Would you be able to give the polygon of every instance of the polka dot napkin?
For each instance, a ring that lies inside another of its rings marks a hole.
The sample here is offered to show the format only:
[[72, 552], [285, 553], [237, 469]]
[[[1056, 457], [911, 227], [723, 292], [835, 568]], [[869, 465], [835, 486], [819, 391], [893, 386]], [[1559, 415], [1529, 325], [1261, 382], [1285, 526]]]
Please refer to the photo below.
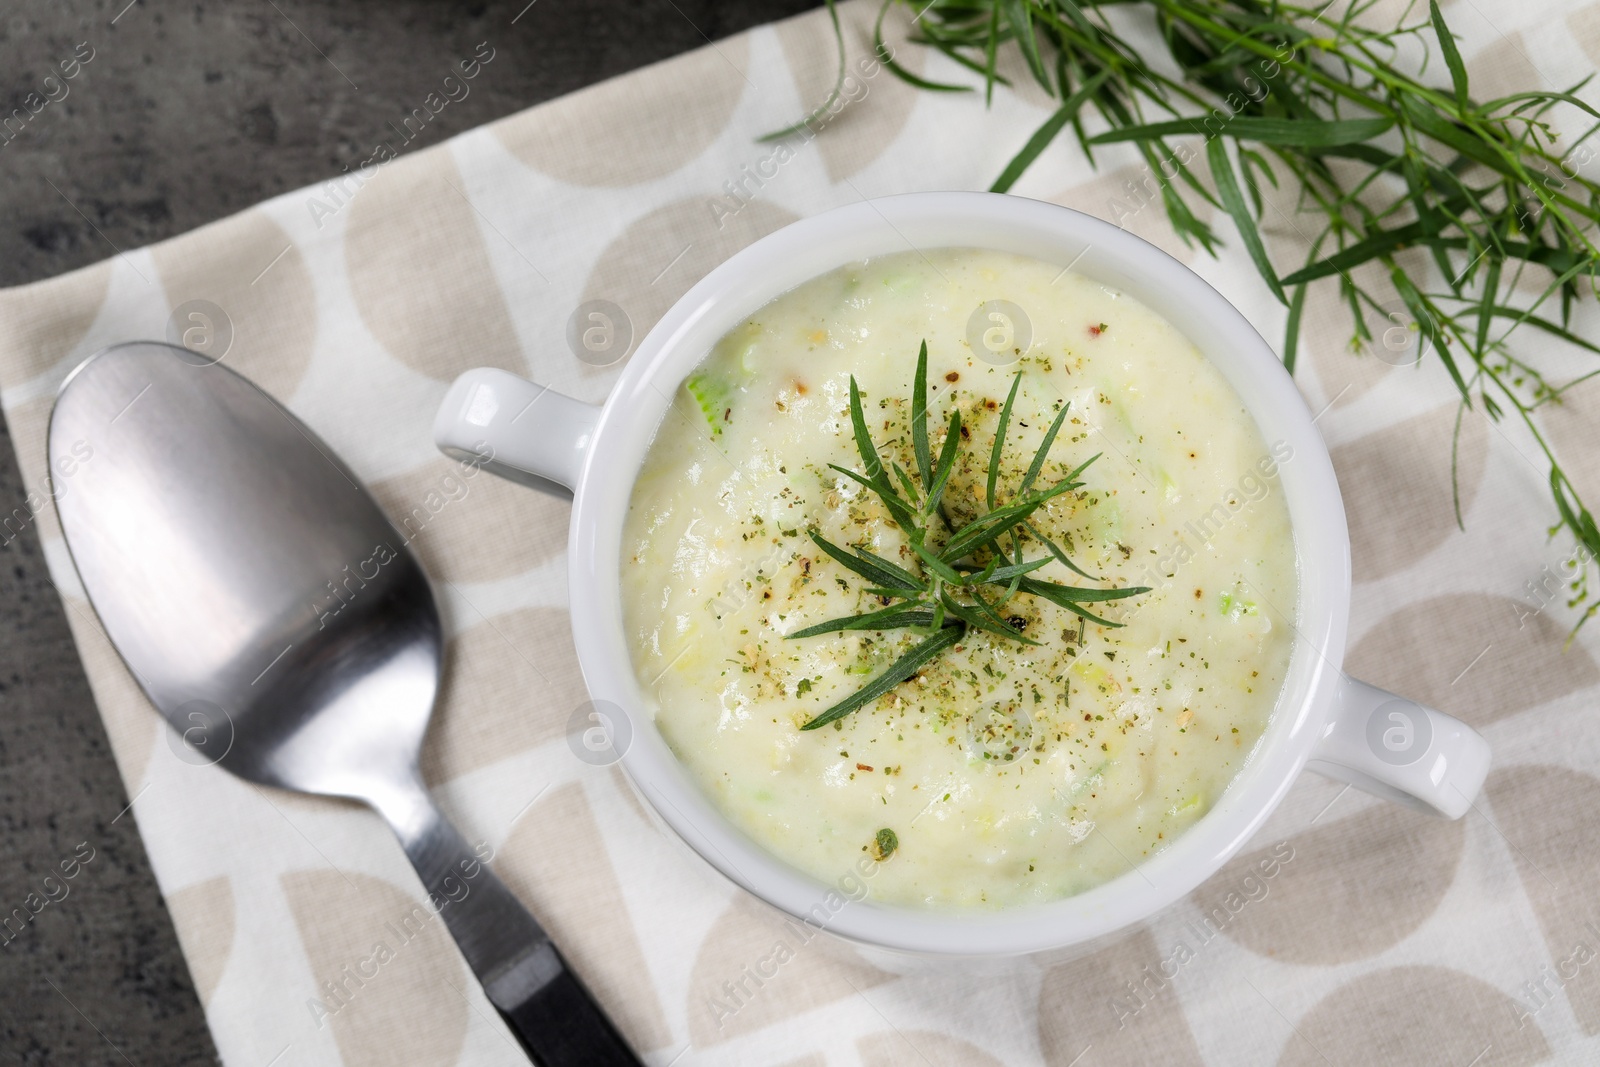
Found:
[[[568, 503], [447, 463], [430, 442], [431, 418], [452, 376], [473, 365], [499, 365], [598, 403], [619, 372], [575, 357], [565, 338], [578, 305], [604, 299], [623, 309], [632, 345], [691, 283], [733, 251], [794, 219], [865, 197], [915, 189], [984, 188], [1050, 109], [1021, 69], [987, 112], [978, 96], [918, 94], [867, 62], [872, 7], [844, 6], [851, 66], [845, 105], [820, 133], [779, 147], [754, 140], [822, 100], [833, 78], [831, 29], [823, 11], [743, 34], [392, 161], [375, 134], [374, 169], [283, 196], [183, 237], [0, 296], [0, 397], [32, 495], [5, 519], [7, 537], [30, 522], [42, 537], [142, 832], [223, 1058], [232, 1067], [274, 1063], [432, 1066], [524, 1063], [438, 923], [409, 923], [421, 889], [385, 828], [362, 808], [255, 788], [194, 760], [152, 711], [108, 645], [76, 580], [45, 492], [44, 431], [55, 388], [79, 359], [119, 339], [175, 337], [214, 352], [287, 404], [349, 462], [408, 534], [438, 587], [449, 636], [448, 675], [423, 760], [426, 778], [468, 837], [490, 843], [499, 871], [548, 926], [651, 1064], [954, 1065], [1520, 1064], [1600, 1061], [1600, 836], [1599, 628], [1562, 650], [1570, 620], [1555, 579], [1570, 544], [1542, 540], [1552, 518], [1540, 470], [1521, 436], [1469, 413], [1460, 426], [1461, 531], [1450, 500], [1452, 388], [1435, 358], [1403, 367], [1351, 350], [1334, 288], [1315, 290], [1305, 317], [1300, 387], [1330, 445], [1351, 517], [1355, 577], [1350, 670], [1468, 719], [1493, 743], [1497, 763], [1474, 810], [1458, 823], [1422, 817], [1307, 774], [1255, 842], [1191, 897], [1086, 955], [959, 965], [863, 953], [823, 935], [806, 941], [655, 828], [617, 771], [574, 758], [567, 723], [585, 697], [568, 632], [564, 548]], [[1600, 62], [1600, 4], [1458, 0], [1447, 5], [1480, 96], [1574, 83]], [[1066, 141], [1049, 149], [1016, 191], [1115, 219], [1199, 269], [1276, 342], [1285, 314], [1264, 291], [1236, 238], [1215, 262], [1175, 241], [1130, 152], [1105, 151], [1095, 172]], [[1599, 380], [1547, 415], [1545, 429], [1590, 500], [1600, 500]], [[1292, 262], [1305, 247], [1286, 196], [1265, 229], [1274, 254]], [[961, 75], [940, 57], [906, 45], [905, 64], [942, 80]], [[492, 43], [476, 57], [478, 79], [496, 77]], [[1394, 19], [1405, 5], [1384, 0], [1372, 17]], [[1578, 326], [1596, 336], [1592, 302]]]

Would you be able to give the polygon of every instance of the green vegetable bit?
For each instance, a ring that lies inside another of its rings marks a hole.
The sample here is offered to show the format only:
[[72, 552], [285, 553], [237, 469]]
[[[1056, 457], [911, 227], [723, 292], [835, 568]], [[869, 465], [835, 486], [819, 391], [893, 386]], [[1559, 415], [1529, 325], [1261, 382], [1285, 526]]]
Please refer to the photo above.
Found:
[[873, 858], [880, 862], [887, 860], [897, 849], [899, 844], [897, 835], [893, 829], [883, 828], [876, 833], [872, 847]]
[[705, 374], [694, 374], [685, 381], [684, 387], [699, 409], [712, 438], [720, 436], [724, 426], [731, 422], [731, 391], [724, 381]]

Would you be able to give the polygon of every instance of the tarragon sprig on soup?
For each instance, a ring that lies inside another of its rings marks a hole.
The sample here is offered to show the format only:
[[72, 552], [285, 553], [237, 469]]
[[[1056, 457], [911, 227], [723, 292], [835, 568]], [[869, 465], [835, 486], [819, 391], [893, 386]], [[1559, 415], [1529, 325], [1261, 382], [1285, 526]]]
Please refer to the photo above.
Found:
[[[1082, 605], [1118, 600], [1148, 592], [1148, 587], [1092, 588], [1067, 585], [1031, 576], [1054, 561], [1092, 580], [1031, 518], [1051, 500], [1084, 487], [1080, 475], [1100, 457], [1098, 453], [1046, 488], [1034, 488], [1071, 406], [1064, 403], [1007, 503], [999, 503], [999, 477], [1007, 433], [1022, 376], [1018, 370], [1002, 409], [988, 460], [984, 512], [966, 522], [954, 524], [943, 505], [962, 439], [960, 411], [953, 411], [937, 458], [930, 441], [927, 378], [927, 346], [924, 340], [918, 356], [911, 401], [910, 424], [916, 476], [896, 462], [885, 463], [869, 433], [855, 376], [850, 378], [850, 416], [862, 471], [828, 466], [875, 494], [906, 538], [914, 557], [911, 570], [864, 548], [838, 546], [813, 529], [809, 536], [830, 557], [871, 584], [863, 590], [888, 604], [879, 610], [836, 618], [786, 635], [791, 641], [847, 631], [909, 629], [923, 638], [862, 688], [810, 720], [801, 729], [810, 730], [832, 723], [884, 696], [976, 630], [1026, 645], [1040, 645], [1012, 624], [1004, 609], [1018, 595], [1043, 598], [1090, 622], [1109, 627], [1123, 625], [1090, 612]], [[1049, 554], [1028, 560], [1023, 548], [1025, 534], [1044, 547]]]

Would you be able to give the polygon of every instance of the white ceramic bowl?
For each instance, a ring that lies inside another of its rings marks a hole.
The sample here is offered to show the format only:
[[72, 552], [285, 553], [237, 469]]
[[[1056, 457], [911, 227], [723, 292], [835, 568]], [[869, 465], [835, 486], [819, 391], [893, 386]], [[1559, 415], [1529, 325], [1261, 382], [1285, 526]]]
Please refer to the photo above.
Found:
[[1142, 919], [1195, 889], [1251, 838], [1307, 764], [1365, 790], [1453, 818], [1465, 813], [1487, 774], [1490, 751], [1481, 737], [1459, 721], [1354, 680], [1342, 673], [1350, 595], [1349, 538], [1339, 490], [1324, 444], [1301, 398], [1274, 353], [1238, 311], [1196, 274], [1150, 244], [1104, 221], [1055, 205], [986, 192], [914, 193], [854, 204], [790, 225], [736, 254], [688, 291], [643, 339], [606, 403], [597, 409], [498, 370], [476, 369], [457, 380], [440, 410], [434, 433], [443, 451], [524, 481], [528, 473], [574, 490], [569, 550], [571, 615], [577, 652], [591, 696], [631, 712], [651, 706], [636, 680], [625, 635], [620, 594], [620, 540], [633, 481], [675, 389], [724, 333], [782, 292], [848, 262], [914, 248], [984, 247], [1061, 264], [1133, 296], [1180, 328], [1217, 367], [1253, 415], [1264, 441], [1290, 445], [1294, 457], [1278, 469], [1295, 536], [1299, 580], [1298, 636], [1277, 707], [1255, 752], [1211, 811], [1161, 853], [1113, 881], [1055, 903], [984, 913], [920, 910], [863, 900], [840, 906], [841, 888], [815, 881], [756, 844], [723, 816], [686, 774], [647, 715], [630, 714], [631, 740], [621, 760], [632, 780], [665, 822], [726, 877], [780, 909], [851, 939], [895, 949], [943, 955], [1007, 955], [1080, 944]]

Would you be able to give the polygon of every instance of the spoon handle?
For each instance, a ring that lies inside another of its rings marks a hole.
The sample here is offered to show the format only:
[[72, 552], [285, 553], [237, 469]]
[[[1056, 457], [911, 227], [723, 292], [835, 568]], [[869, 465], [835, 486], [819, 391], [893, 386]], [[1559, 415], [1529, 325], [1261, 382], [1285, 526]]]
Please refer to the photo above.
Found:
[[535, 919], [485, 862], [488, 846], [470, 847], [419, 785], [399, 798], [373, 803], [394, 830], [429, 895], [430, 904], [440, 914], [487, 995], [535, 1063], [545, 1067], [642, 1067], [616, 1028]]

